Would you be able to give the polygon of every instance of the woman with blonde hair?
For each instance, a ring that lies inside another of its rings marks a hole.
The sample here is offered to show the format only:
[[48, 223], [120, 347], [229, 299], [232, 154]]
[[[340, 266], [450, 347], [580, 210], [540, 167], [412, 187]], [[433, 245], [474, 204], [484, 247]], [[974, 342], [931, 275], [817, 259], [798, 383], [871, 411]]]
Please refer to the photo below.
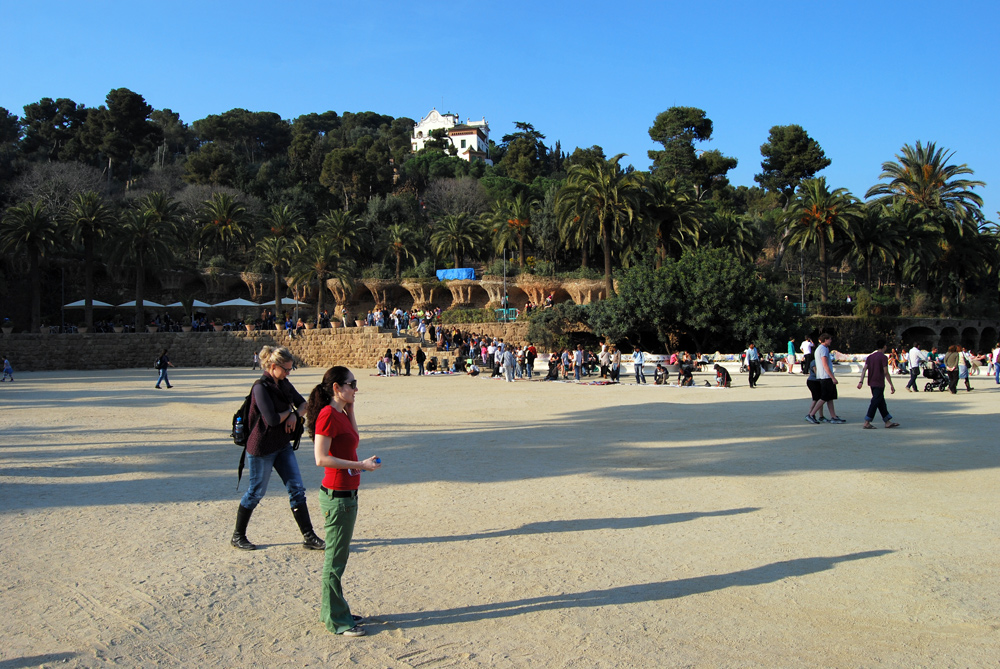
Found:
[[287, 378], [294, 366], [293, 356], [287, 348], [264, 346], [259, 355], [264, 374], [254, 384], [247, 428], [249, 430], [246, 449], [249, 473], [249, 486], [240, 503], [231, 544], [240, 550], [255, 550], [256, 546], [246, 538], [247, 525], [254, 510], [266, 493], [272, 469], [277, 471], [287, 489], [292, 513], [302, 533], [304, 549], [323, 550], [326, 544], [314, 533], [307, 506], [305, 490], [295, 454], [304, 427], [299, 414], [306, 408], [306, 401], [295, 389]]
[[353, 615], [343, 595], [342, 578], [345, 571], [358, 510], [358, 493], [361, 472], [378, 470], [381, 466], [379, 458], [372, 456], [362, 461], [358, 460], [359, 431], [354, 409], [358, 381], [348, 368], [336, 365], [326, 372], [321, 383], [312, 390], [308, 404], [308, 430], [314, 439], [315, 464], [325, 469], [319, 501], [324, 520], [326, 547], [322, 576], [321, 620], [329, 631], [349, 637], [363, 636], [366, 630], [358, 624], [364, 619]]

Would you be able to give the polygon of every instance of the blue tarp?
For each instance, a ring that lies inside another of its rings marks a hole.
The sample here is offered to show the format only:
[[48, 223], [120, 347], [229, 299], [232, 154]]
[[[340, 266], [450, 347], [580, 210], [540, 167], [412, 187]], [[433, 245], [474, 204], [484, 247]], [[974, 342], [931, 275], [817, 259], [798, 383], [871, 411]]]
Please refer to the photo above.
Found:
[[473, 268], [457, 268], [459, 269], [441, 270], [437, 270], [436, 273], [437, 279], [441, 281], [448, 280], [475, 280], [475, 273]]

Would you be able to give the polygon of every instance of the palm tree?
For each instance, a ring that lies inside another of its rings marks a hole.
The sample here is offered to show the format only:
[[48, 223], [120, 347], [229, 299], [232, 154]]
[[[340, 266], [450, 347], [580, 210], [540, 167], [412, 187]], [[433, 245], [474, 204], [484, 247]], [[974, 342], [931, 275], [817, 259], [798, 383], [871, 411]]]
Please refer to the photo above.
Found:
[[891, 235], [900, 237], [903, 241], [896, 260], [892, 265], [896, 300], [902, 300], [902, 285], [905, 278], [916, 279], [926, 286], [928, 279], [928, 273], [941, 254], [940, 241], [943, 231], [936, 219], [926, 216], [926, 210], [902, 197], [898, 197], [882, 204], [882, 224], [892, 231]]
[[93, 299], [94, 295], [93, 278], [94, 250], [95, 242], [106, 235], [113, 227], [117, 219], [114, 213], [94, 190], [77, 194], [71, 203], [65, 219], [74, 241], [82, 244], [84, 253], [85, 295], [85, 323], [88, 328], [93, 328]]
[[125, 211], [122, 222], [115, 235], [114, 246], [111, 256], [111, 261], [136, 269], [135, 298], [135, 318], [136, 332], [140, 331], [144, 321], [143, 305], [146, 270], [166, 265], [172, 256], [172, 244], [176, 229], [174, 222], [170, 220], [163, 220], [155, 209], [140, 206]]
[[360, 233], [363, 229], [363, 224], [359, 218], [341, 210], [331, 210], [318, 220], [315, 236], [320, 236], [334, 240], [343, 251], [360, 250]]
[[200, 233], [204, 241], [220, 244], [224, 255], [229, 256], [231, 244], [246, 242], [249, 236], [245, 227], [249, 222], [249, 215], [244, 205], [227, 193], [213, 193], [210, 199], [204, 202], [198, 212], [197, 218], [202, 227]]
[[322, 310], [324, 286], [329, 278], [338, 278], [343, 285], [347, 286], [354, 269], [354, 263], [345, 256], [342, 240], [320, 235], [313, 238], [305, 247], [302, 254], [297, 257], [291, 273], [293, 282], [300, 284], [315, 281], [317, 285], [317, 299], [316, 320], [318, 323]]
[[530, 231], [533, 214], [538, 205], [537, 200], [531, 199], [520, 193], [511, 202], [496, 202], [491, 211], [484, 214], [484, 223], [490, 227], [493, 233], [496, 248], [499, 252], [516, 242], [519, 256], [519, 267], [523, 268], [525, 264], [525, 256], [524, 245], [526, 240], [530, 242]]
[[392, 254], [395, 258], [395, 277], [397, 281], [401, 278], [401, 263], [403, 255], [416, 261], [414, 250], [420, 243], [419, 235], [413, 228], [406, 224], [397, 222], [386, 227], [382, 234], [382, 246], [388, 254]]
[[885, 205], [870, 203], [864, 207], [853, 228], [849, 239], [844, 248], [845, 254], [854, 264], [864, 267], [866, 278], [865, 285], [870, 293], [872, 289], [872, 269], [876, 259], [887, 265], [893, 264], [900, 258], [906, 240], [892, 220], [887, 214]]
[[903, 146], [901, 155], [897, 154], [897, 160], [883, 163], [879, 180], [889, 179], [888, 183], [877, 184], [867, 191], [866, 198], [878, 197], [880, 202], [888, 204], [892, 198], [900, 197], [941, 218], [946, 228], [952, 227], [960, 236], [963, 232], [962, 223], [981, 219], [982, 198], [972, 191], [977, 186], [986, 187], [983, 181], [956, 178], [962, 175], [971, 175], [975, 172], [966, 165], [947, 165], [954, 153], [943, 149], [937, 149], [933, 141], [924, 146], [919, 140], [915, 148], [908, 145]]
[[570, 168], [566, 183], [560, 191], [556, 205], [561, 227], [591, 229], [600, 237], [604, 253], [604, 276], [606, 293], [609, 297], [614, 295], [611, 266], [613, 248], [612, 240], [620, 237], [624, 228], [631, 226], [638, 213], [641, 200], [641, 181], [636, 172], [627, 172], [620, 167], [619, 162], [626, 154], [621, 153], [606, 161], [575, 165]]
[[272, 205], [264, 218], [263, 222], [272, 236], [290, 238], [295, 236], [298, 232], [304, 220], [300, 212], [288, 205]]
[[258, 264], [271, 268], [274, 281], [274, 295], [275, 313], [278, 313], [281, 307], [281, 271], [288, 266], [293, 254], [302, 247], [301, 238], [288, 239], [282, 235], [274, 237], [267, 237], [259, 241], [255, 248], [255, 258]]
[[728, 209], [724, 209], [714, 214], [709, 225], [706, 229], [707, 235], [712, 244], [719, 248], [727, 248], [733, 251], [734, 255], [745, 263], [753, 263], [759, 255], [762, 248], [762, 243], [759, 220], [748, 214], [740, 215]]
[[63, 237], [57, 223], [48, 213], [45, 206], [39, 201], [24, 203], [9, 208], [0, 223], [0, 247], [6, 253], [27, 253], [29, 260], [29, 278], [32, 286], [31, 303], [31, 331], [37, 332], [41, 325], [41, 286], [40, 261], [47, 253], [56, 248], [63, 242]]
[[436, 228], [431, 236], [431, 241], [437, 253], [444, 255], [452, 255], [454, 260], [454, 267], [458, 268], [462, 266], [466, 255], [474, 255], [477, 248], [481, 243], [483, 233], [483, 229], [479, 222], [467, 214], [447, 214], [438, 219]]
[[655, 228], [660, 258], [670, 256], [678, 258], [684, 250], [698, 245], [702, 231], [702, 208], [692, 192], [677, 179], [663, 180], [655, 178], [647, 178], [643, 184], [643, 215]]
[[859, 213], [859, 203], [846, 189], [840, 188], [832, 192], [828, 190], [825, 177], [803, 181], [800, 185], [795, 198], [786, 215], [787, 226], [786, 239], [789, 245], [797, 245], [803, 249], [814, 245], [818, 247], [821, 281], [821, 301], [826, 303], [828, 279], [827, 246], [832, 246], [840, 239], [850, 234], [851, 228]]

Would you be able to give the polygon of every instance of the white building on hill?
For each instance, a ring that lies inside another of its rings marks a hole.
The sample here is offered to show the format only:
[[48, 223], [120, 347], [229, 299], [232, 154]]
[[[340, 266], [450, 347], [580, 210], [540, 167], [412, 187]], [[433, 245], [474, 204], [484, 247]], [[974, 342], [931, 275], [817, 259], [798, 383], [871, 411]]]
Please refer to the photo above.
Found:
[[442, 114], [433, 108], [430, 113], [414, 126], [411, 141], [412, 152], [418, 152], [424, 148], [427, 141], [433, 139], [431, 131], [442, 129], [447, 130], [447, 138], [457, 151], [457, 157], [469, 162], [480, 160], [491, 166], [492, 161], [488, 154], [489, 127], [485, 117], [480, 121], [467, 120], [464, 124], [460, 123], [458, 114]]

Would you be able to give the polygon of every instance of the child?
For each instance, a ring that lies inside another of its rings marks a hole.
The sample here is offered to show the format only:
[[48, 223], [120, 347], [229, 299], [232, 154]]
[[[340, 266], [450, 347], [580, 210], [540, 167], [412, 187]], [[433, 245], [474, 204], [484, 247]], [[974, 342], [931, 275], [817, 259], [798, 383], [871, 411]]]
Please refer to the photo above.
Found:
[[3, 363], [3, 375], [0, 381], [6, 381], [8, 377], [12, 383], [14, 381], [12, 368], [10, 363], [8, 359], [4, 356]]

